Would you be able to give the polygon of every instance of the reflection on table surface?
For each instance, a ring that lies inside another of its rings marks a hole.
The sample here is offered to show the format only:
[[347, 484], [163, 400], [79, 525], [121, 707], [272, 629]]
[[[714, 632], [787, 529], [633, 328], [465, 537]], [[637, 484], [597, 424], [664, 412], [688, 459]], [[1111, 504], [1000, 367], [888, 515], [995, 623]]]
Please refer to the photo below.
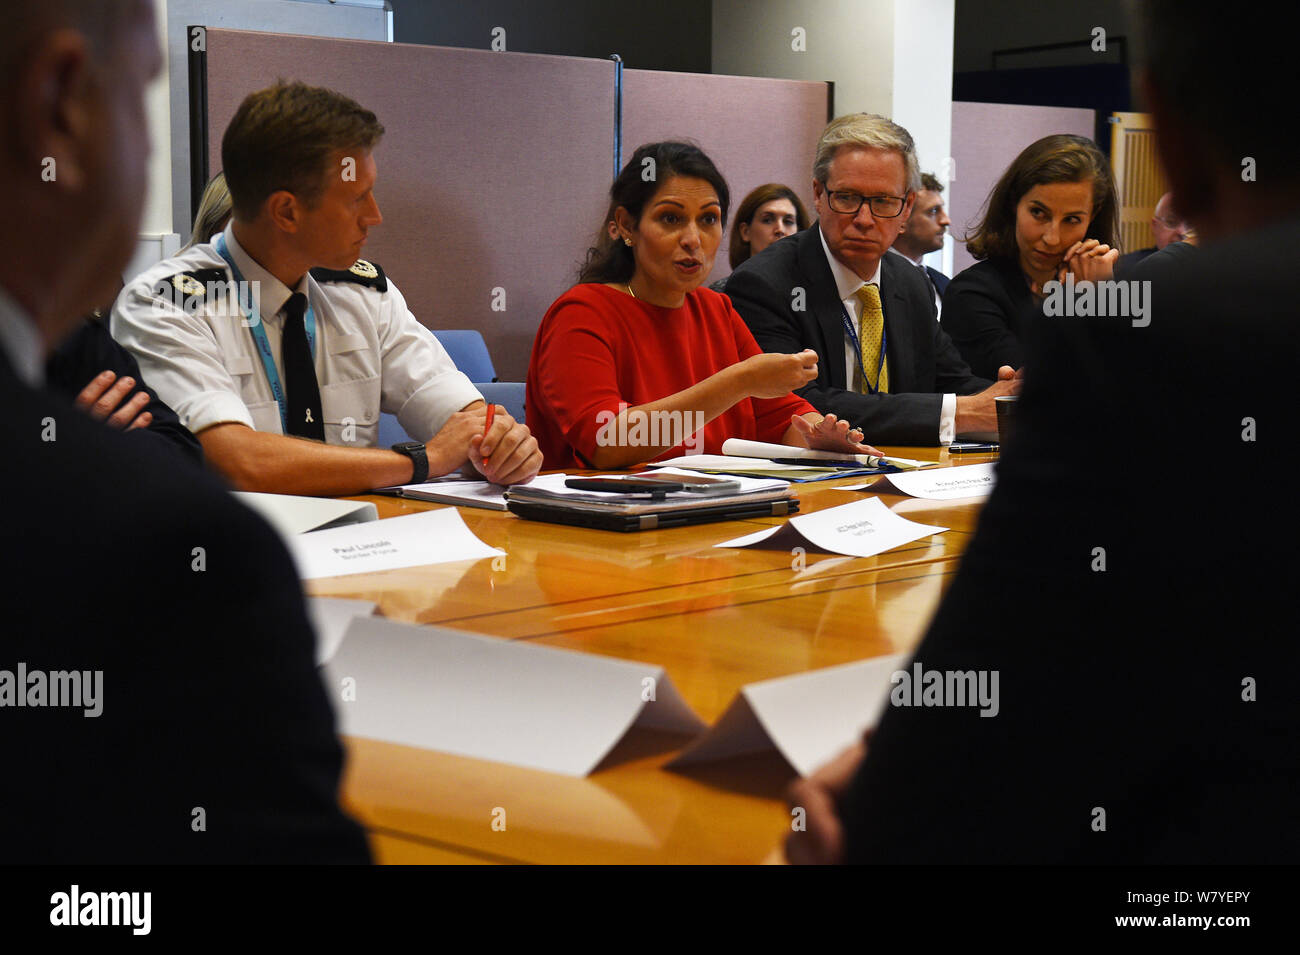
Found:
[[[769, 518], [625, 534], [527, 521], [502, 512], [461, 508], [466, 525], [487, 544], [507, 551], [504, 559], [427, 566], [307, 582], [309, 594], [372, 600], [387, 617], [662, 665], [696, 713], [713, 723], [744, 684], [909, 649], [919, 640], [973, 533], [980, 502], [931, 503], [888, 492], [880, 499], [910, 520], [951, 528], [872, 558], [724, 548], [713, 545], [786, 520]], [[344, 785], [345, 803], [368, 827], [377, 859], [387, 862], [760, 862], [778, 845], [791, 820], [780, 795], [794, 772], [775, 751], [682, 770], [662, 769], [686, 741], [683, 737], [635, 729], [587, 779], [579, 779], [363, 739], [345, 740], [350, 758]], [[862, 493], [835, 488], [874, 480], [858, 477], [796, 485], [803, 514], [862, 499]], [[953, 455], [937, 448], [888, 448], [887, 453], [958, 466], [995, 461], [997, 456]], [[372, 495], [382, 519], [444, 506]]]

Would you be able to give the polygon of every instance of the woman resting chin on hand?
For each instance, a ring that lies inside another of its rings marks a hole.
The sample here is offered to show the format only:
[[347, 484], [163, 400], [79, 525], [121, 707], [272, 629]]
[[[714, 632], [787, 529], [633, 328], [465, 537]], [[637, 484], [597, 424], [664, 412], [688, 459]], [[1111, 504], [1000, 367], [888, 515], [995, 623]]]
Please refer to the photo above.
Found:
[[[810, 350], [792, 355], [763, 353], [726, 296], [700, 287], [711, 271], [723, 232], [729, 201], [727, 184], [708, 157], [694, 145], [664, 141], [639, 147], [610, 189], [613, 214], [604, 219], [577, 284], [555, 300], [538, 329], [527, 378], [528, 422], [544, 454], [544, 468], [622, 468], [689, 453], [720, 453], [724, 440], [737, 438], [852, 453], [878, 454], [848, 422], [818, 414], [809, 403], [791, 392], [817, 377], [817, 354]], [[651, 158], [656, 174], [649, 182], [641, 176]]]

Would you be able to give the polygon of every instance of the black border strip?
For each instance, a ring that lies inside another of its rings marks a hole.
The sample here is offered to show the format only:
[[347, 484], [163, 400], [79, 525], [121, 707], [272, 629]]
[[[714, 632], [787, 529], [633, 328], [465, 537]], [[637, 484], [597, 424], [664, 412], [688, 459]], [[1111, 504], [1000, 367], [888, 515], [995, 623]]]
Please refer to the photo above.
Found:
[[[188, 25], [186, 30], [188, 57], [189, 101], [189, 138], [190, 154], [191, 222], [196, 218], [203, 193], [209, 177], [208, 148], [208, 97], [206, 47], [206, 26]], [[200, 49], [195, 49], [195, 31], [203, 31], [204, 39]]]
[[608, 57], [614, 62], [615, 70], [614, 90], [615, 98], [613, 157], [613, 178], [616, 179], [621, 170], [622, 164], [621, 158], [622, 134], [623, 60], [619, 54], [615, 53]]

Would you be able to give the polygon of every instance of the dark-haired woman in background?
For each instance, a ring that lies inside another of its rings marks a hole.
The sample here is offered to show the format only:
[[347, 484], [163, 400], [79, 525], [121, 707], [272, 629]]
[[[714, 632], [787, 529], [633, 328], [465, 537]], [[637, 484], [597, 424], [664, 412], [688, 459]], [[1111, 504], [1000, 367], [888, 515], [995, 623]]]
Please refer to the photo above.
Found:
[[966, 239], [968, 249], [979, 262], [954, 277], [943, 296], [942, 321], [945, 332], [950, 336], [975, 375], [995, 378], [999, 366], [1023, 367], [1024, 344], [1031, 325], [1041, 313], [1044, 284], [1072, 272], [1077, 282], [1110, 279], [1119, 250], [1114, 249], [1118, 212], [1116, 192], [1105, 157], [1090, 139], [1072, 135], [1051, 135], [1030, 145], [1013, 161], [989, 195], [982, 220]]
[[603, 223], [576, 285], [557, 299], [539, 325], [526, 382], [530, 427], [543, 451], [545, 468], [621, 468], [693, 451], [716, 454], [730, 437], [877, 455], [847, 423], [819, 413], [791, 391], [816, 378], [817, 354], [810, 350], [793, 355], [763, 353], [726, 297], [700, 285], [710, 272], [720, 243], [729, 203], [727, 184], [711, 161], [697, 146], [667, 141], [639, 147], [611, 187], [615, 231]]

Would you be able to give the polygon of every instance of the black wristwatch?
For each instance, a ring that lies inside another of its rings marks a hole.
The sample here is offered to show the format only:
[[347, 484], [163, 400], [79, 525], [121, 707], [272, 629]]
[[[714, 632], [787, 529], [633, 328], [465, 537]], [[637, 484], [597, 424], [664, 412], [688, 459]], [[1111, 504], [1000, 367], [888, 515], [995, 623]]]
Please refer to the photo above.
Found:
[[428, 464], [426, 446], [419, 442], [410, 441], [392, 445], [391, 450], [403, 454], [412, 460], [414, 467], [414, 472], [411, 480], [406, 483], [415, 484], [420, 484], [425, 482], [428, 476]]

